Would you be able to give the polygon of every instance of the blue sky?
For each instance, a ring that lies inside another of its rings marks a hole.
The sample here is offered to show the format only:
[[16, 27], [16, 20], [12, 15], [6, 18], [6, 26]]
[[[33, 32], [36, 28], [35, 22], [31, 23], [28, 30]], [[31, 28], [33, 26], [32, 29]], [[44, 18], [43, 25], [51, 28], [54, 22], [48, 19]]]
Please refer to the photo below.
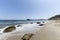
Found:
[[0, 0], [0, 19], [28, 19], [26, 18], [35, 19], [42, 19], [42, 18], [46, 19], [52, 16], [60, 14], [60, 0]]

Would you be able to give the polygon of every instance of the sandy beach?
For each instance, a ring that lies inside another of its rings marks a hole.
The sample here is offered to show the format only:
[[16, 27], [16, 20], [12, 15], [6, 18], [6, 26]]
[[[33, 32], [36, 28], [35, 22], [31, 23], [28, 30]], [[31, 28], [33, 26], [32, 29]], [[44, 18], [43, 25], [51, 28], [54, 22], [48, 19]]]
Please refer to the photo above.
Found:
[[[43, 26], [45, 27], [40, 28], [42, 27], [36, 28], [39, 30], [34, 32], [34, 30], [37, 30], [35, 29], [34, 28], [33, 32], [31, 31], [33, 30], [29, 31], [20, 31], [16, 32], [8, 33], [1, 35], [0, 36], [0, 40], [23, 40], [20, 38], [22, 38], [24, 34], [29, 33], [33, 33], [35, 35], [32, 36], [30, 40], [60, 40], [60, 21], [58, 20], [54, 20], [56, 21], [51, 21], [47, 23], [45, 23], [47, 24]], [[36, 23], [35, 26], [37, 26]], [[30, 30], [30, 29], [29, 28], [29, 30]]]
[[46, 24], [44, 28], [43, 28], [39, 31], [36, 33], [37, 34], [30, 39], [33, 40], [60, 40], [60, 21], [58, 20], [54, 20], [56, 21], [52, 21]]
[[18, 28], [13, 32], [6, 33], [2, 33], [2, 35], [0, 35], [0, 40], [21, 40], [21, 38], [25, 35], [23, 34], [32, 33], [34, 34], [43, 27], [45, 26], [39, 26], [38, 24], [34, 23], [32, 24], [22, 24], [22, 26]]

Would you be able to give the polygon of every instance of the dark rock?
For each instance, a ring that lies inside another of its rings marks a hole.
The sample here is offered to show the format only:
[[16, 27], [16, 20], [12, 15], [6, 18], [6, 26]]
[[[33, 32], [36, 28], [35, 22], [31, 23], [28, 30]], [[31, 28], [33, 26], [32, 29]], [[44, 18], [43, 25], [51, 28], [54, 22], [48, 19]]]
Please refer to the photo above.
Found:
[[33, 24], [33, 22], [30, 23]]
[[45, 24], [41, 24], [38, 26], [43, 26]]
[[27, 34], [25, 34], [22, 38], [22, 40], [30, 40], [30, 38], [35, 34], [29, 33]]
[[2, 32], [7, 33], [5, 32], [10, 32], [16, 29], [16, 27], [15, 26], [11, 26], [7, 28]]
[[37, 24], [40, 24], [40, 22], [37, 22]]
[[29, 21], [30, 21], [30, 19], [26, 19]]
[[17, 25], [17, 27], [21, 27], [21, 25]]

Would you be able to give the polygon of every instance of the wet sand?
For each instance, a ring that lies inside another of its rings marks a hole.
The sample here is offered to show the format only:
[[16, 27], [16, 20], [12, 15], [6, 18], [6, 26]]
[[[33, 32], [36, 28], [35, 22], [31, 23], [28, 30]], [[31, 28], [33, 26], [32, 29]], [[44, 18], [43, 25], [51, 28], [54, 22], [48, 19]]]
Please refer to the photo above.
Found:
[[38, 30], [40, 30], [43, 26], [42, 27], [38, 25], [36, 23], [32, 24], [28, 24], [22, 25], [22, 27], [16, 29], [19, 29], [13, 32], [8, 33], [4, 33], [1, 35], [0, 36], [0, 40], [21, 40], [21, 38], [25, 35], [23, 34], [31, 33], [35, 34]]
[[30, 39], [33, 40], [60, 40], [60, 21], [58, 20], [56, 21], [52, 21], [46, 24], [45, 27], [41, 29], [41, 30], [36, 33], [37, 34]]
[[[46, 26], [45, 24], [43, 28], [39, 28], [39, 30], [35, 32], [34, 31], [34, 36], [32, 36], [30, 40], [60, 40], [60, 21], [59, 20], [55, 21], [57, 20], [53, 21], [51, 21], [47, 23], [46, 22]], [[0, 40], [21, 40], [21, 38], [22, 38], [24, 34], [31, 32], [29, 31], [25, 31], [21, 32], [23, 31], [20, 31], [12, 33], [1, 35], [0, 36]]]

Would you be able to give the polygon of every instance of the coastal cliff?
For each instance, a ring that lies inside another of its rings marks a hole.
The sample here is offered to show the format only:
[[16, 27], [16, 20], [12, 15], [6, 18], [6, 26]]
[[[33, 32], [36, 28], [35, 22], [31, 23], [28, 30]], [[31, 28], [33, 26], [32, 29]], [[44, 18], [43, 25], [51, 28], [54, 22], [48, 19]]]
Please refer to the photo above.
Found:
[[52, 17], [47, 20], [60, 20], [60, 15], [56, 15]]

